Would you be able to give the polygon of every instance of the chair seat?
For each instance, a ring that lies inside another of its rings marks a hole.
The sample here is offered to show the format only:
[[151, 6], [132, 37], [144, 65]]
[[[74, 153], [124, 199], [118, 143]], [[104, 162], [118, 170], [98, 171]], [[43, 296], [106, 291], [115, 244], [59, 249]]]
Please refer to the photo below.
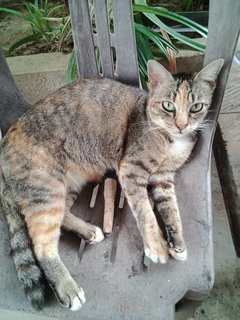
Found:
[[[164, 265], [151, 263], [146, 267], [144, 263], [142, 240], [131, 212], [126, 202], [124, 208], [115, 212], [115, 226], [112, 234], [102, 242], [96, 245], [87, 245], [80, 263], [78, 253], [80, 238], [68, 232], [63, 232], [60, 244], [60, 256], [76, 282], [84, 289], [87, 301], [80, 311], [76, 313], [60, 307], [55, 299], [51, 299], [46, 308], [41, 311], [41, 315], [57, 317], [63, 319], [71, 317], [71, 319], [98, 319], [100, 315], [102, 319], [158, 319], [165, 320], [174, 319], [175, 305], [187, 292], [189, 298], [198, 299], [205, 297], [211, 288], [213, 283], [212, 245], [210, 240], [211, 228], [206, 222], [200, 211], [195, 208], [197, 204], [192, 203], [192, 209], [195, 214], [190, 217], [183, 214], [182, 216], [189, 257], [183, 262], [170, 259], [168, 263]], [[23, 311], [38, 314], [31, 306], [24, 294], [16, 275], [12, 258], [9, 254], [9, 244], [7, 230], [5, 221], [1, 215], [0, 231], [1, 233], [0, 246], [4, 249], [0, 251], [1, 276], [0, 287], [2, 294], [0, 300], [0, 308]], [[103, 213], [103, 189], [101, 184], [94, 209], [90, 209], [89, 205], [91, 194], [92, 186], [87, 187], [80, 195], [72, 210], [74, 214], [80, 217], [92, 216], [91, 222], [102, 227]], [[186, 190], [185, 183], [189, 185], [188, 181], [184, 181], [181, 176], [182, 187]], [[117, 241], [115, 262], [111, 262], [115, 249]], [[181, 209], [186, 204], [181, 201], [180, 205]]]
[[[183, 262], [170, 259], [166, 265], [148, 263], [148, 267], [144, 263], [142, 240], [127, 203], [121, 211], [116, 210], [114, 232], [100, 244], [87, 246], [80, 263], [78, 255], [80, 239], [73, 235], [64, 232], [60, 244], [60, 254], [66, 266], [76, 281], [85, 291], [87, 302], [79, 312], [73, 313], [59, 306], [54, 299], [49, 298], [48, 305], [40, 314], [60, 318], [92, 320], [99, 319], [149, 319], [174, 320], [174, 306], [184, 296], [193, 299], [203, 299], [213, 287], [214, 275], [211, 203], [210, 166], [212, 140], [233, 55], [240, 28], [239, 23], [240, 1], [233, 1], [229, 7], [229, 1], [221, 0], [210, 0], [209, 30], [205, 64], [216, 58], [223, 57], [225, 62], [213, 100], [212, 111], [209, 117], [213, 124], [207, 128], [200, 138], [192, 158], [178, 174], [176, 188], [186, 244], [188, 249], [188, 259]], [[123, 32], [115, 26], [115, 30], [121, 34], [118, 39], [112, 36], [108, 40], [103, 32], [99, 32], [107, 46], [116, 46], [119, 67], [118, 74], [119, 80], [134, 84], [138, 84], [138, 75], [134, 53], [133, 38], [134, 34], [132, 26], [131, 1], [115, 1], [115, 14], [119, 13], [118, 25], [123, 27]], [[6, 223], [4, 217], [0, 213], [0, 262], [1, 268], [0, 291], [0, 308], [36, 313], [25, 297], [15, 271], [11, 255]], [[93, 38], [85, 23], [88, 19], [87, 11], [87, 0], [71, 0], [73, 30], [79, 71], [82, 77], [96, 76], [96, 65], [90, 63], [90, 57], [98, 44], [101, 50], [105, 45], [99, 45], [96, 33]], [[0, 106], [0, 125], [4, 134], [10, 125], [29, 105], [23, 100], [12, 79], [4, 58], [0, 54], [0, 91], [1, 95]], [[101, 186], [94, 209], [89, 208], [92, 187], [88, 186], [81, 194], [73, 209], [74, 213], [84, 218], [92, 216], [92, 221], [102, 227], [103, 213], [103, 192]], [[94, 1], [98, 7], [100, 25], [106, 25], [106, 19], [101, 18], [105, 10], [101, 10], [100, 1]], [[4, 90], [4, 77], [9, 80], [8, 84], [12, 86], [12, 90]], [[229, 18], [218, 21], [223, 12]], [[90, 36], [84, 39], [80, 27]], [[107, 56], [102, 54], [102, 61], [108, 63]], [[130, 55], [130, 68], [125, 67]], [[12, 107], [10, 116], [6, 106]], [[128, 14], [123, 13], [127, 6]], [[85, 45], [81, 45], [81, 41], [86, 41]], [[7, 99], [3, 100], [4, 92]], [[101, 5], [106, 1], [101, 0]]]

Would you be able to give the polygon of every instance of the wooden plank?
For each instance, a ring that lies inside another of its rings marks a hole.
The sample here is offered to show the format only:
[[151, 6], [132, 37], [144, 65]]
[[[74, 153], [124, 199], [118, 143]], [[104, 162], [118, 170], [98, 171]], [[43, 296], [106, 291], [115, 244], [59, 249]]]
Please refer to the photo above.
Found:
[[0, 128], [3, 137], [5, 135], [11, 125], [26, 111], [31, 107], [30, 104], [25, 101], [16, 85], [16, 84], [11, 74], [5, 58], [0, 46]]
[[138, 65], [137, 60], [134, 27], [133, 29], [134, 23], [132, 13], [132, 4], [130, 0], [115, 1], [113, 3], [113, 12], [114, 34], [114, 40], [116, 45], [117, 65], [117, 79], [122, 82], [137, 86], [139, 86], [139, 82]]
[[[215, 126], [213, 126], [213, 132], [214, 130], [221, 106], [230, 70], [232, 61], [240, 31], [239, 13], [240, 11], [240, 1], [222, 0], [210, 0], [209, 16], [209, 20], [207, 44], [206, 51], [204, 59], [204, 65], [208, 64], [211, 61], [218, 58], [223, 58], [225, 61], [219, 77], [216, 89], [214, 95], [212, 103], [211, 109], [216, 112], [209, 112], [209, 119], [214, 120], [215, 122]], [[224, 11], [226, 14], [226, 19], [223, 19], [219, 24], [219, 17], [223, 16], [222, 15]], [[221, 39], [224, 39], [224, 46], [223, 43], [216, 34], [216, 25], [218, 35], [221, 35]]]
[[235, 113], [240, 112], [240, 101], [239, 97], [240, 89], [240, 69], [239, 67], [235, 67], [231, 69], [230, 75], [224, 95], [222, 107], [220, 112], [221, 114], [228, 113]]
[[97, 67], [96, 60], [92, 30], [89, 12], [88, 0], [83, 0], [79, 1], [69, 0], [69, 6], [71, 17], [71, 21], [73, 32], [74, 47], [75, 49], [77, 61], [78, 70], [80, 78], [93, 78], [98, 76], [98, 72]]
[[105, 77], [112, 78], [114, 77], [113, 72], [113, 66], [111, 54], [111, 47], [110, 42], [109, 27], [108, 14], [107, 1], [105, 0], [95, 0], [94, 3], [96, 19], [97, 33], [96, 38], [97, 36], [97, 43], [100, 50], [101, 61], [103, 72], [103, 76]]
[[[216, 126], [230, 70], [234, 53], [239, 36], [240, 30], [239, 11], [240, 13], [240, 1], [222, 0], [210, 0], [209, 21], [209, 29], [207, 43], [207, 47], [204, 60], [204, 65], [217, 58], [223, 58], [225, 61], [218, 80], [211, 107], [208, 118], [213, 121], [211, 129], [212, 134], [204, 139], [210, 139], [211, 143]], [[237, 198], [234, 195], [236, 190], [231, 169], [229, 164], [229, 160], [224, 141], [221, 135], [220, 127], [218, 126], [214, 143], [214, 153], [220, 180], [224, 197], [225, 204], [228, 215], [233, 236], [234, 243], [237, 254], [239, 255], [240, 241], [240, 230], [239, 205]], [[221, 20], [219, 24], [219, 17], [221, 17], [224, 11], [226, 14], [226, 18]], [[225, 170], [223, 173], [223, 165], [222, 161], [224, 161]], [[217, 32], [219, 36], [216, 36], [216, 26], [218, 26]], [[224, 46], [221, 40], [224, 39]], [[226, 186], [228, 186], [228, 191], [226, 191]]]
[[117, 182], [115, 178], [106, 178], [104, 182], [104, 215], [103, 228], [103, 232], [106, 234], [111, 234], [112, 232], [114, 216], [115, 200], [117, 189]]
[[222, 190], [224, 200], [229, 222], [230, 228], [235, 249], [237, 256], [240, 257], [240, 201], [236, 185], [233, 174], [232, 167], [231, 167], [225, 142], [223, 139], [221, 130], [219, 124], [218, 124], [214, 138], [214, 142], [213, 146], [215, 159]]

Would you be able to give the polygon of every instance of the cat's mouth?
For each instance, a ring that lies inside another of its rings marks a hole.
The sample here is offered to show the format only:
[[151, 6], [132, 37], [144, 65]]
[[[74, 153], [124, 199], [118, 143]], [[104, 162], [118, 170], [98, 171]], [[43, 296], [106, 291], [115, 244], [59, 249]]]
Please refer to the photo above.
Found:
[[183, 137], [188, 135], [194, 132], [195, 129], [191, 128], [187, 128], [183, 130], [178, 130], [170, 132], [169, 132], [171, 136], [176, 137]]
[[170, 136], [177, 137], [183, 137], [189, 134], [189, 132], [184, 133], [186, 132], [175, 132], [170, 134], [172, 135]]

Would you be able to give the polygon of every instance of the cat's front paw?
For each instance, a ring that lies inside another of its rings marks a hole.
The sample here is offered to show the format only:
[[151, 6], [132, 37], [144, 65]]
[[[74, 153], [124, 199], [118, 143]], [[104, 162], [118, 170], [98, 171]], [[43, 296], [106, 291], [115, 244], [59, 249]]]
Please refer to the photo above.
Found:
[[104, 239], [104, 235], [102, 231], [99, 227], [95, 226], [92, 226], [92, 230], [89, 236], [89, 243], [91, 244], [95, 244], [100, 242]]
[[159, 262], [163, 264], [167, 263], [168, 259], [169, 259], [169, 255], [167, 243], [163, 240], [161, 242], [157, 243], [152, 242], [145, 245], [145, 255], [155, 263], [157, 263]]
[[183, 261], [187, 259], [187, 251], [184, 239], [183, 238], [182, 233], [172, 226], [168, 225], [167, 227], [166, 225], [167, 238], [169, 246], [169, 252], [170, 254], [174, 259]]

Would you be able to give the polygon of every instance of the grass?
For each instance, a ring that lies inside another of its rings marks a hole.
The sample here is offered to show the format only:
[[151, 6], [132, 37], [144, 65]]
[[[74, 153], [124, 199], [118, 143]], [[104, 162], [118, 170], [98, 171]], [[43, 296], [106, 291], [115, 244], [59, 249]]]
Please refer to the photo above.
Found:
[[0, 7], [0, 12], [3, 12], [14, 15], [27, 22], [31, 26], [32, 34], [25, 37], [16, 42], [9, 48], [5, 50], [5, 54], [9, 56], [13, 54], [14, 51], [23, 45], [31, 42], [35, 42], [39, 41], [43, 42], [46, 46], [48, 51], [60, 51], [64, 44], [70, 39], [72, 35], [69, 16], [63, 16], [64, 6], [63, 4], [57, 4], [52, 7], [49, 5], [48, 0], [44, 0], [39, 2], [38, 0], [34, 0], [34, 2], [26, 1], [23, 2], [23, 10], [19, 11], [8, 8]]

